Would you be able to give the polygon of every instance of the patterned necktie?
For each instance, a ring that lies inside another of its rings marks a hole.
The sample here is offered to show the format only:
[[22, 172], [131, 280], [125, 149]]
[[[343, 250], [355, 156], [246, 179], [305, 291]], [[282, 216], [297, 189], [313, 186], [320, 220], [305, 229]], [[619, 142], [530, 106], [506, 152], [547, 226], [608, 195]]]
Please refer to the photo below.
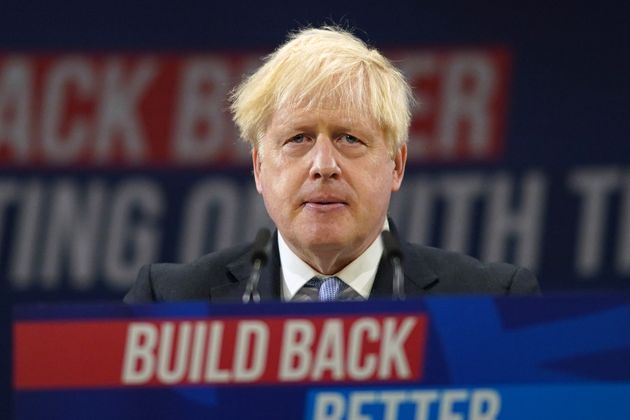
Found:
[[319, 289], [319, 301], [328, 302], [337, 300], [339, 295], [347, 286], [340, 278], [333, 276], [330, 277], [322, 278], [313, 277], [306, 285]]

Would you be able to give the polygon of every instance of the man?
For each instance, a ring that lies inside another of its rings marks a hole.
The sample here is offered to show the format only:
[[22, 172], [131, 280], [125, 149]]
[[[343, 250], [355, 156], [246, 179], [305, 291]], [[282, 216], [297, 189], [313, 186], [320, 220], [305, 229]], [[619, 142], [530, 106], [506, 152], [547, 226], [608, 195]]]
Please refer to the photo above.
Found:
[[[392, 296], [392, 268], [384, 257], [380, 234], [385, 229], [396, 231], [387, 214], [391, 193], [399, 189], [403, 179], [407, 154], [406, 142], [410, 119], [411, 91], [403, 76], [386, 58], [349, 33], [339, 29], [327, 28], [302, 30], [268, 57], [264, 65], [233, 92], [231, 108], [243, 139], [250, 143], [256, 187], [277, 230], [271, 241], [270, 263], [262, 270], [259, 286], [261, 299], [304, 300], [364, 299]], [[128, 303], [180, 300], [240, 300], [251, 271], [251, 244], [211, 253], [189, 264], [157, 264], [143, 267], [135, 284], [125, 298]], [[484, 264], [470, 257], [418, 245], [402, 244], [405, 295], [420, 295], [432, 293], [533, 293], [538, 291], [537, 281], [529, 271], [506, 264]]]

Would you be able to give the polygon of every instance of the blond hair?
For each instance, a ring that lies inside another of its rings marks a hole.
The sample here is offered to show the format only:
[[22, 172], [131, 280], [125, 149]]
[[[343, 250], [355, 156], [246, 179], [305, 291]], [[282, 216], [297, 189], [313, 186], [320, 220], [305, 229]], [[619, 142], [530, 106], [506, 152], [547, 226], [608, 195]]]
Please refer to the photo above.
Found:
[[290, 35], [289, 40], [266, 58], [264, 64], [254, 73], [233, 90], [230, 96], [233, 118], [240, 131], [242, 139], [257, 148], [273, 115], [280, 107], [295, 106], [316, 108], [329, 103], [339, 104], [346, 110], [370, 116], [380, 127], [389, 143], [392, 156], [407, 140], [410, 121], [410, 107], [413, 100], [410, 88], [401, 72], [375, 49], [371, 49], [362, 41], [347, 31], [334, 27], [325, 27], [317, 29], [305, 29]]

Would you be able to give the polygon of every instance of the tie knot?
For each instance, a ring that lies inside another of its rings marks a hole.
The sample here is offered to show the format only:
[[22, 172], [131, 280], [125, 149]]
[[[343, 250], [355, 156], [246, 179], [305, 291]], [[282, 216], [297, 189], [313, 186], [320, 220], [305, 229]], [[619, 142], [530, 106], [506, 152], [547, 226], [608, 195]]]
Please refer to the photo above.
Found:
[[317, 288], [319, 291], [319, 300], [327, 302], [337, 300], [339, 295], [347, 286], [341, 279], [335, 276], [320, 278], [315, 277], [308, 282], [308, 285]]

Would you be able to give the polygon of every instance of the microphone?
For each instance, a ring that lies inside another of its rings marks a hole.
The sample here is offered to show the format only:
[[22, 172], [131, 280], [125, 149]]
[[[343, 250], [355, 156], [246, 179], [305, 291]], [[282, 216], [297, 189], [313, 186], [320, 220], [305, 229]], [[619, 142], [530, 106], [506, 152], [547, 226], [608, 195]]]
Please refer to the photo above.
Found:
[[266, 246], [270, 236], [270, 231], [266, 228], [262, 228], [258, 231], [252, 247], [252, 252], [251, 261], [253, 267], [244, 293], [242, 297], [243, 303], [249, 303], [251, 299], [255, 302], [260, 302], [260, 295], [258, 289], [258, 283], [260, 276], [260, 272], [263, 266], [267, 263], [268, 257], [266, 250]]
[[388, 231], [386, 230], [381, 232], [381, 237], [384, 248], [384, 255], [391, 263], [393, 267], [393, 297], [399, 300], [405, 300], [405, 295], [403, 285], [403, 281], [402, 262], [403, 256], [399, 241]]

